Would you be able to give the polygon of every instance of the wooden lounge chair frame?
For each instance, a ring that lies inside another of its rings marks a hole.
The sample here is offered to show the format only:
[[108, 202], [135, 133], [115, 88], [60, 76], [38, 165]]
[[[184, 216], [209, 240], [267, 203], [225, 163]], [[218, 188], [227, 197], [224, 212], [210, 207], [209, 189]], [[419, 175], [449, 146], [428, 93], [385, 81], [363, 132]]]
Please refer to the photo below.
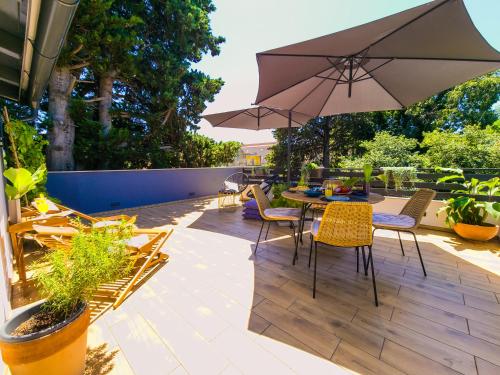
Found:
[[[173, 229], [166, 230], [162, 229], [143, 229], [137, 228], [133, 230], [133, 235], [139, 235], [144, 234], [150, 236], [149, 241], [138, 247], [129, 246], [132, 262], [132, 268], [140, 259], [144, 259], [144, 263], [133, 274], [132, 278], [127, 284], [124, 290], [121, 291], [113, 305], [115, 309], [124, 301], [132, 290], [140, 281], [146, 270], [168, 260], [169, 256], [161, 251], [164, 245], [173, 232]], [[46, 246], [54, 248], [56, 246], [64, 248], [71, 246], [71, 238], [77, 233], [76, 228], [56, 226], [55, 227], [41, 226], [35, 224], [33, 228], [37, 232], [38, 240]], [[73, 231], [67, 229], [74, 229]]]

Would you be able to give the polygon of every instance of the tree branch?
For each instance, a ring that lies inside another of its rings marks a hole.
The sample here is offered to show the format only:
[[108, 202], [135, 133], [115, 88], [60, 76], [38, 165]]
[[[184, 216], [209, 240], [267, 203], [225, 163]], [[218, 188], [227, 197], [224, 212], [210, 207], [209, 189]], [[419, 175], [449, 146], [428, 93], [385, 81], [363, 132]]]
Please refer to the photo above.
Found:
[[82, 68], [90, 65], [90, 63], [88, 62], [81, 62], [83, 63], [76, 64], [69, 67], [70, 70], [74, 70]]
[[105, 99], [104, 97], [99, 97], [95, 98], [83, 100], [86, 103], [88, 103], [101, 101]]
[[80, 44], [77, 48], [70, 53], [71, 56], [73, 56], [77, 54], [77, 53], [81, 51], [84, 46], [83, 44]]

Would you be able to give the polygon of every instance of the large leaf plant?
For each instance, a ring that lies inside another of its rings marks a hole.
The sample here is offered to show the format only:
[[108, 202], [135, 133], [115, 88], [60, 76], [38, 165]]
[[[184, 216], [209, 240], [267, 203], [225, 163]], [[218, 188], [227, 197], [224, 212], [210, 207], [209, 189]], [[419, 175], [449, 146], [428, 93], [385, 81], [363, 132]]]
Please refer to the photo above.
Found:
[[[445, 222], [450, 226], [459, 223], [482, 226], [484, 226], [486, 219], [490, 216], [497, 221], [500, 220], [500, 202], [492, 202], [492, 197], [500, 195], [500, 177], [495, 177], [486, 181], [481, 181], [475, 178], [468, 180], [465, 177], [462, 169], [442, 168], [437, 168], [436, 172], [447, 173], [451, 174], [438, 179], [437, 183], [453, 182], [462, 186], [460, 188], [452, 191], [453, 194], [465, 194], [458, 197], [453, 197], [447, 200], [445, 205], [437, 213], [446, 212], [446, 217]], [[478, 201], [473, 197], [479, 195], [488, 195], [488, 201]]]
[[26, 169], [22, 168], [10, 168], [4, 171], [4, 176], [10, 183], [5, 184], [5, 192], [9, 200], [19, 199], [35, 188], [40, 182], [44, 180], [46, 172], [46, 167], [43, 163], [33, 174]]

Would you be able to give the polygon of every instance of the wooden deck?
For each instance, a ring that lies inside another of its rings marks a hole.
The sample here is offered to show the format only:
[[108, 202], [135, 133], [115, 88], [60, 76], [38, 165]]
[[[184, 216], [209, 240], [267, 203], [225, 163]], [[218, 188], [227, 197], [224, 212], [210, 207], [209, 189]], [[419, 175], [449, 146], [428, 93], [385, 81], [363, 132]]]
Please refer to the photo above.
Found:
[[403, 236], [407, 257], [402, 257], [396, 235], [379, 230], [374, 242], [374, 261], [381, 305], [374, 307], [371, 279], [357, 273], [354, 250], [319, 247], [318, 295], [312, 300], [312, 272], [307, 266], [309, 239], [305, 235], [297, 266], [292, 266], [292, 242], [288, 228], [272, 226], [268, 240], [260, 245], [257, 257], [251, 255], [261, 223], [241, 220], [241, 208], [218, 210], [214, 199], [201, 199], [122, 211], [131, 214], [139, 214], [139, 226], [175, 226], [175, 231], [166, 249], [171, 259], [129, 297], [118, 310], [109, 310], [90, 327], [89, 345], [93, 364], [88, 373], [145, 374], [333, 374], [351, 373], [372, 374], [500, 374], [500, 249], [498, 242], [484, 244], [470, 243], [444, 232], [422, 231], [418, 235], [429, 277], [423, 277], [415, 247], [409, 237]]

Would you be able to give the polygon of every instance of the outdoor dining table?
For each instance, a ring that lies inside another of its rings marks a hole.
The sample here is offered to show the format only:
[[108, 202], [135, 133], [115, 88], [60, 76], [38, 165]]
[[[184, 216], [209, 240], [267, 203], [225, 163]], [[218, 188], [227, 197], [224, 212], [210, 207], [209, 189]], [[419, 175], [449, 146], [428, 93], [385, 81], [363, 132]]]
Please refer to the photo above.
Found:
[[[296, 243], [298, 247], [299, 239], [302, 244], [302, 236], [304, 228], [304, 223], [306, 219], [306, 211], [313, 205], [320, 205], [325, 207], [332, 202], [326, 199], [324, 195], [317, 197], [309, 197], [302, 191], [291, 191], [290, 190], [282, 192], [281, 196], [289, 200], [301, 203], [301, 213], [298, 228], [298, 235], [299, 237]], [[349, 197], [349, 200], [339, 200], [335, 202], [366, 202], [371, 204], [375, 204], [384, 201], [385, 197], [376, 193], [371, 193], [367, 195], [340, 195]], [[295, 255], [293, 262], [295, 263], [296, 257]]]

